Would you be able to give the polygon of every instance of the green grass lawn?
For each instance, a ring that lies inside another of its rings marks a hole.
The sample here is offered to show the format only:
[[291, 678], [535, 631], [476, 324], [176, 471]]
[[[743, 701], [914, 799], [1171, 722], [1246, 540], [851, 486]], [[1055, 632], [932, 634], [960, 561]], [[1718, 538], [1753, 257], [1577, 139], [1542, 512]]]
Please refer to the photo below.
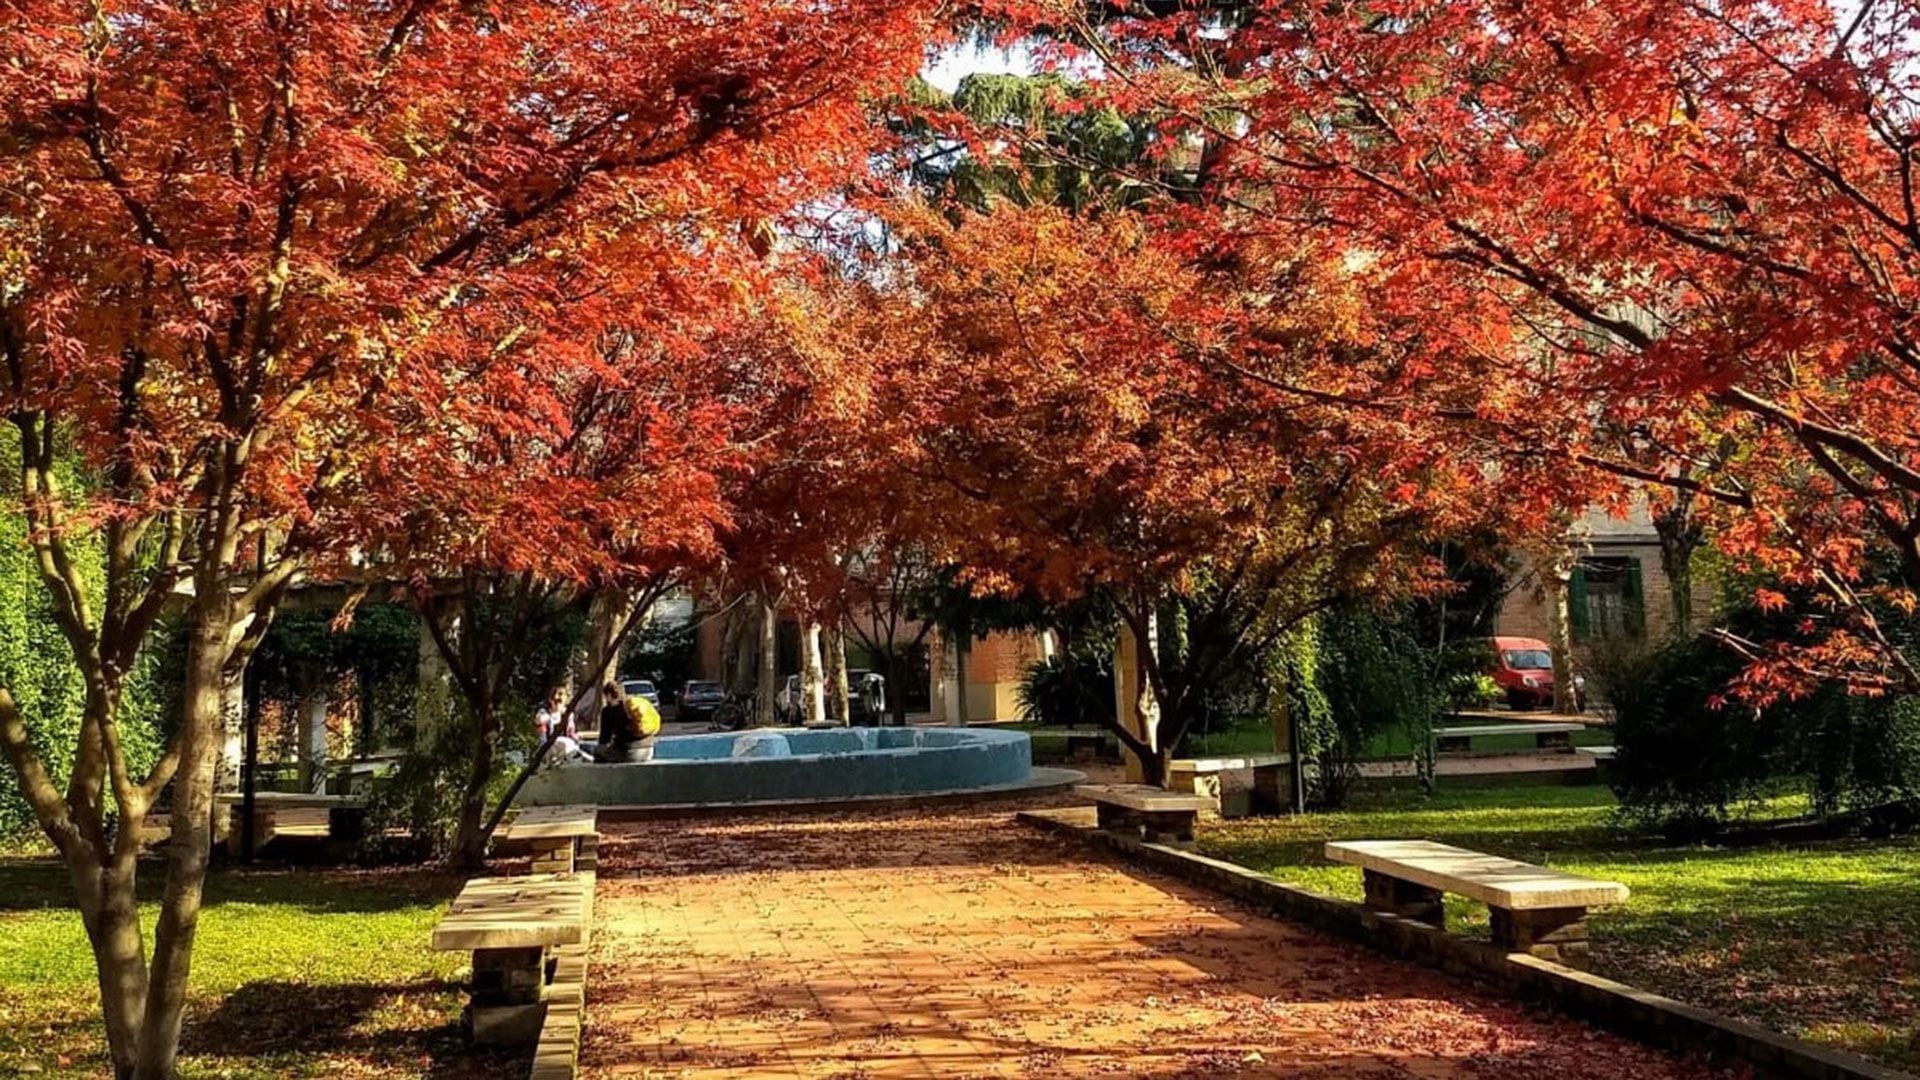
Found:
[[[1600, 786], [1442, 789], [1428, 799], [1411, 792], [1362, 792], [1350, 810], [1299, 818], [1244, 819], [1202, 827], [1200, 850], [1324, 892], [1356, 900], [1361, 896], [1360, 871], [1323, 861], [1321, 842], [1341, 838], [1426, 838], [1623, 882], [1633, 891], [1629, 904], [1592, 915], [1595, 972], [1911, 1070], [1920, 1064], [1920, 838], [1735, 849], [1675, 845], [1619, 825], [1611, 792]], [[1485, 937], [1487, 919], [1484, 907], [1448, 898], [1450, 927]], [[1762, 809], [1768, 814], [1792, 813], [1799, 808], [1784, 799]]]
[[[419, 870], [258, 869], [216, 871], [209, 881], [194, 954], [189, 1020], [183, 1040], [182, 1077], [247, 1080], [288, 1077], [485, 1077], [503, 1075], [509, 1062], [469, 1050], [458, 1028], [464, 956], [430, 951], [429, 933], [461, 879]], [[91, 955], [78, 917], [71, 908], [64, 869], [48, 858], [0, 858], [0, 1059], [0, 1074], [92, 1079], [107, 1072]], [[158, 863], [141, 867], [149, 946], [162, 869]]]

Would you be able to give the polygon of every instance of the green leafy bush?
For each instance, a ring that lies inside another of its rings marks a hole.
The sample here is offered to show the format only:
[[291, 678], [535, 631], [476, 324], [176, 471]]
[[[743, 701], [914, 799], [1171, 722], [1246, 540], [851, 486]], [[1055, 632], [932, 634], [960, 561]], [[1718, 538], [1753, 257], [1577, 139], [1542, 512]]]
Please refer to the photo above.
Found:
[[[443, 853], [449, 848], [466, 782], [473, 769], [476, 725], [467, 700], [449, 690], [454, 707], [444, 719], [422, 716], [409, 721], [404, 752], [392, 773], [377, 787], [369, 801], [370, 836], [378, 838], [389, 828], [404, 827], [412, 839], [407, 854]], [[506, 695], [495, 712], [501, 737], [486, 768], [485, 801], [490, 808], [503, 796], [514, 776], [508, 764], [525, 758], [535, 745], [531, 718], [549, 690], [565, 681], [570, 664], [586, 633], [585, 616], [574, 606], [555, 603], [538, 617], [517, 653], [507, 658]], [[501, 634], [511, 611], [503, 604], [487, 602], [468, 606], [462, 633]]]
[[1614, 720], [1615, 759], [1609, 766], [1610, 782], [1628, 813], [1686, 833], [1704, 830], [1724, 819], [1736, 808], [1767, 795], [1770, 781], [1785, 770], [1783, 733], [1778, 720], [1737, 701], [1719, 702], [1741, 667], [1738, 657], [1711, 641], [1700, 638], [1673, 642], [1641, 652], [1614, 651], [1597, 653], [1589, 668]]
[[1115, 715], [1113, 676], [1110, 665], [1097, 653], [1077, 650], [1058, 654], [1029, 666], [1017, 690], [1021, 718], [1030, 723], [1061, 727], [1096, 726], [1110, 723]]
[[[1798, 699], [1782, 699], [1760, 709], [1727, 693], [1746, 661], [1714, 639], [1705, 636], [1672, 642], [1645, 652], [1597, 655], [1591, 669], [1614, 717], [1616, 754], [1609, 780], [1628, 813], [1684, 835], [1711, 832], [1746, 807], [1786, 789], [1806, 792], [1817, 814], [1851, 810], [1879, 812], [1920, 799], [1920, 702], [1912, 698], [1863, 697], [1833, 685]], [[1730, 619], [1743, 635], [1766, 633], [1769, 619], [1755, 612], [1735, 612]]]

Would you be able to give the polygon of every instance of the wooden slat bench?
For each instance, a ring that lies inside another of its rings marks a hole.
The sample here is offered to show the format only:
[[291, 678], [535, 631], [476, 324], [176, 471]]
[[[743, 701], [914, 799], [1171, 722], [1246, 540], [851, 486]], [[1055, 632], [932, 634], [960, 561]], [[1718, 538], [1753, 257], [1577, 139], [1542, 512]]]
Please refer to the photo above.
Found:
[[528, 808], [519, 812], [503, 831], [502, 838], [510, 843], [532, 847], [534, 851], [533, 872], [567, 872], [597, 869], [597, 808], [591, 805], [561, 805]]
[[1585, 730], [1585, 725], [1577, 723], [1522, 723], [1474, 725], [1434, 729], [1433, 734], [1438, 752], [1462, 752], [1470, 749], [1472, 740], [1477, 737], [1505, 735], [1532, 735], [1539, 749], [1572, 750], [1571, 734]]
[[[1235, 818], [1258, 812], [1286, 812], [1292, 809], [1292, 789], [1291, 755], [1281, 753], [1195, 759], [1173, 759], [1168, 766], [1168, 786], [1171, 791], [1195, 795], [1210, 804], [1209, 808], [1224, 818]], [[1250, 783], [1244, 788], [1225, 784], [1225, 773], [1250, 773]]]
[[548, 957], [553, 950], [569, 946], [583, 946], [587, 939], [595, 875], [588, 873], [558, 873], [496, 878], [477, 878], [468, 882], [431, 935], [434, 950], [472, 952], [472, 974], [466, 1018], [469, 1034], [476, 1043], [523, 1044], [537, 1041], [547, 1018]]
[[1489, 905], [1494, 942], [1503, 948], [1585, 968], [1589, 954], [1587, 908], [1622, 903], [1629, 897], [1626, 886], [1422, 839], [1327, 842], [1324, 853], [1329, 860], [1361, 866], [1364, 872], [1366, 905], [1444, 929], [1443, 893], [1454, 893]]
[[[256, 791], [254, 799], [254, 845], [256, 852], [276, 835], [324, 835], [329, 841], [344, 845], [357, 844], [364, 835], [366, 822], [366, 798], [358, 795]], [[229, 806], [230, 822], [226, 840], [229, 853], [236, 856], [243, 853], [245, 793], [224, 792], [215, 795], [216, 803]], [[325, 811], [324, 833], [317, 825], [298, 821], [301, 811]]]
[[1144, 785], [1108, 785], [1091, 784], [1075, 786], [1075, 793], [1095, 801], [1097, 825], [1104, 830], [1124, 832], [1155, 842], [1187, 843], [1192, 841], [1195, 821], [1205, 802], [1198, 797]]

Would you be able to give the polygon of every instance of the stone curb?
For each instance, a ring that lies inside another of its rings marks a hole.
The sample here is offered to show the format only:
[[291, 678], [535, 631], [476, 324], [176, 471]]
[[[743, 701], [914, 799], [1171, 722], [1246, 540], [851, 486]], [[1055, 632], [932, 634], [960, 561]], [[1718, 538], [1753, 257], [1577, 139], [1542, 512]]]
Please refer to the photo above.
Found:
[[1169, 876], [1215, 891], [1257, 909], [1461, 976], [1475, 977], [1526, 1001], [1543, 1003], [1574, 1017], [1659, 1048], [1683, 1054], [1701, 1054], [1718, 1064], [1749, 1068], [1758, 1076], [1815, 1080], [1915, 1080], [1913, 1075], [1605, 978], [1523, 954], [1509, 954], [1488, 945], [1279, 881], [1242, 866], [1094, 828], [1087, 808], [1019, 812], [1016, 818], [1027, 825], [1101, 846]]
[[916, 793], [858, 796], [844, 798], [660, 804], [607, 804], [597, 806], [599, 822], [622, 822], [710, 816], [738, 816], [744, 814], [769, 814], [834, 810], [910, 810], [998, 800], [1012, 797], [1063, 791], [1085, 780], [1085, 774], [1074, 770], [1035, 766], [1028, 782]]

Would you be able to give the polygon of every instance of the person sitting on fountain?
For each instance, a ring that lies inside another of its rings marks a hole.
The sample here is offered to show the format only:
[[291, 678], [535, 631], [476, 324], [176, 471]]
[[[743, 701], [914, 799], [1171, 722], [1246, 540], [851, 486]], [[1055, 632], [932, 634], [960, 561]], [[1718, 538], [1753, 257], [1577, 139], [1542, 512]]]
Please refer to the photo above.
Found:
[[637, 763], [651, 760], [655, 741], [661, 727], [659, 712], [646, 699], [625, 694], [617, 682], [609, 681], [601, 689], [600, 739], [593, 760], [604, 763]]
[[551, 740], [553, 744], [547, 759], [557, 765], [586, 759], [588, 755], [580, 743], [576, 723], [566, 710], [564, 687], [555, 687], [551, 691], [544, 705], [536, 714], [535, 729], [538, 740], [544, 742]]

